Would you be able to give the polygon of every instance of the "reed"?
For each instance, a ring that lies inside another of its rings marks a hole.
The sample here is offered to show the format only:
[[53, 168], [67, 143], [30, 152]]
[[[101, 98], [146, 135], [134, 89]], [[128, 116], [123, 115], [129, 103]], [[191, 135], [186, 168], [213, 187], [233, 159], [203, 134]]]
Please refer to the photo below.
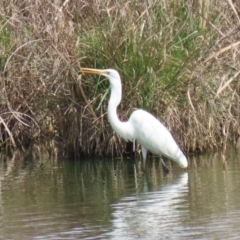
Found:
[[239, 69], [239, 13], [240, 5], [231, 1], [188, 1], [160, 0], [137, 1], [119, 0], [115, 1], [105, 0], [101, 1], [91, 0], [56, 1], [52, 3], [46, 0], [22, 1], [4, 1], [0, 2], [0, 75], [0, 146], [6, 149], [19, 148], [24, 150], [37, 143], [44, 144], [49, 151], [57, 155], [80, 156], [120, 156], [128, 152], [125, 142], [113, 132], [107, 120], [106, 109], [109, 93], [108, 81], [95, 76], [87, 77], [79, 75], [80, 67], [115, 68], [121, 73], [123, 84], [123, 100], [119, 108], [120, 119], [126, 120], [135, 107], [143, 108], [153, 113], [169, 128], [180, 145], [186, 152], [221, 148], [226, 149], [228, 142], [237, 142], [240, 135], [239, 98], [240, 94]]

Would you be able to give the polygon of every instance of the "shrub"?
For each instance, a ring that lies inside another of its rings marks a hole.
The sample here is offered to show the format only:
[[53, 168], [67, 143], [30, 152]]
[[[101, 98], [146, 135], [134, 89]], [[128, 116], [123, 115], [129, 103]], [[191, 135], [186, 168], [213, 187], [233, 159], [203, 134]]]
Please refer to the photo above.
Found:
[[118, 0], [114, 1], [77, 0], [52, 3], [46, 0], [22, 1], [5, 1], [0, 2], [0, 48], [1, 53], [0, 66], [1, 70], [0, 89], [0, 141], [3, 148], [17, 147], [24, 149], [37, 143], [45, 144], [50, 151], [54, 149], [57, 153], [75, 156], [86, 155], [121, 155], [126, 147], [125, 142], [113, 132], [108, 122], [106, 114], [109, 92], [108, 82], [96, 76], [83, 77], [79, 73], [81, 67], [114, 68], [121, 73], [123, 85], [123, 100], [118, 109], [120, 118], [125, 121], [135, 107], [143, 108], [153, 113], [170, 129], [180, 146], [187, 151], [192, 151], [223, 147], [229, 142], [236, 141], [240, 137], [239, 116], [239, 96], [240, 92], [239, 75], [239, 17], [237, 13], [240, 4], [220, 1], [167, 1], [163, 0], [139, 1]]

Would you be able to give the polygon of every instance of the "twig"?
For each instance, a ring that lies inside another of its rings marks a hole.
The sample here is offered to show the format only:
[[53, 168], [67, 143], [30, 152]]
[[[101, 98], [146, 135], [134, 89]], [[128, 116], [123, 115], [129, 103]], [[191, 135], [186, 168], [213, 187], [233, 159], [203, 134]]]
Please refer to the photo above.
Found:
[[35, 39], [37, 40], [33, 40], [25, 43], [19, 47], [10, 55], [5, 64], [3, 72], [7, 71], [6, 70], [6, 66], [7, 68], [8, 63], [13, 56], [14, 56], [16, 52], [20, 50], [22, 48], [31, 43], [40, 41], [41, 40], [43, 39]]
[[234, 73], [236, 74], [231, 78], [222, 86], [221, 85], [217, 91], [216, 95], [214, 99], [215, 100], [224, 89], [240, 74], [240, 71], [236, 72], [238, 73]]
[[236, 18], [237, 18], [239, 23], [240, 23], [240, 19], [235, 7], [234, 6], [232, 0], [228, 0], [228, 1], [236, 16]]
[[16, 144], [12, 135], [7, 125], [1, 116], [0, 117], [0, 124], [1, 122], [4, 126], [9, 136], [14, 147], [16, 147]]
[[195, 109], [193, 105], [191, 100], [190, 93], [189, 89], [188, 88], [187, 94], [190, 104], [193, 110], [195, 111]]
[[54, 20], [55, 21], [57, 21], [59, 17], [62, 13], [63, 8], [66, 6], [69, 1], [70, 0], [65, 0], [65, 1], [62, 6], [58, 9], [58, 13]]
[[213, 58], [215, 58], [219, 56], [221, 54], [239, 45], [240, 43], [240, 41], [237, 42], [232, 44], [226, 47], [219, 50], [219, 51], [212, 54], [205, 60], [204, 61], [203, 63], [207, 62]]

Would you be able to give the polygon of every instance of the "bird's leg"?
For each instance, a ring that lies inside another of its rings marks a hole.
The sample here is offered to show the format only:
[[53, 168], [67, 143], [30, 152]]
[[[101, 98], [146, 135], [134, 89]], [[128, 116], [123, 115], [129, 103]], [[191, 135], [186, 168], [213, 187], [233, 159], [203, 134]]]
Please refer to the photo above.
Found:
[[167, 165], [165, 163], [161, 154], [160, 157], [163, 167], [164, 172], [167, 174], [169, 173], [169, 169]]
[[141, 146], [143, 161], [143, 171], [145, 171], [146, 164], [147, 150], [142, 144]]

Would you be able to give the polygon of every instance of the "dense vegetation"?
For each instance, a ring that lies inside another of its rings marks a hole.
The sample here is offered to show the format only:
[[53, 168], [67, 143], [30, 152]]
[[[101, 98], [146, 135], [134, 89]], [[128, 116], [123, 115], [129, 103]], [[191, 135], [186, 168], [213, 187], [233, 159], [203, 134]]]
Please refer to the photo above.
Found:
[[216, 0], [212, 1], [158, 0], [113, 0], [71, 0], [60, 1], [34, 0], [3, 0], [0, 4], [0, 138], [1, 149], [11, 149], [16, 148], [25, 149], [39, 142], [55, 153], [76, 156], [121, 155], [126, 148], [126, 143], [112, 131], [107, 119], [106, 110], [109, 93], [109, 85], [105, 79], [94, 76], [81, 76], [80, 67], [115, 68], [120, 72], [123, 80], [123, 99], [119, 109], [119, 117], [125, 121], [135, 107], [147, 109], [161, 120], [170, 130], [181, 147], [187, 152], [192, 151], [221, 148], [225, 149], [228, 143], [237, 143], [240, 135], [240, 63], [239, 59], [240, 33], [239, 29], [240, 19], [240, 2], [231, 0], [227, 1]]

